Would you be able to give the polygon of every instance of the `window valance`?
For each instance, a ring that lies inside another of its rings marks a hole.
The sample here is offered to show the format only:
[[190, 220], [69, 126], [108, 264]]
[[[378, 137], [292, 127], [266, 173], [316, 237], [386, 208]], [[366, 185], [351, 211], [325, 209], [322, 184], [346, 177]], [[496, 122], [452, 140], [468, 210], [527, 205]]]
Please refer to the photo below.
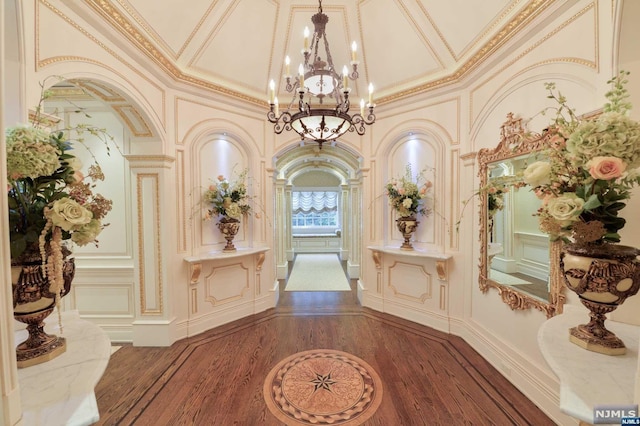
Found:
[[338, 192], [328, 191], [294, 191], [292, 194], [292, 204], [293, 214], [315, 212], [313, 213], [333, 212], [337, 211], [338, 197]]

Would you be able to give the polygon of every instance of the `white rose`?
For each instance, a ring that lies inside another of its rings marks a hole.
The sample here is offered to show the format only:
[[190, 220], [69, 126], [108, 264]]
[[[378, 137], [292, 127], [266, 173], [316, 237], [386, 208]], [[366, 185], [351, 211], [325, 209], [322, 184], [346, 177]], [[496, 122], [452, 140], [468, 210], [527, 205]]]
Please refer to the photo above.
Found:
[[93, 215], [91, 211], [85, 208], [71, 198], [65, 197], [54, 202], [49, 212], [49, 216], [51, 219], [54, 226], [58, 226], [68, 232], [79, 228], [80, 227], [89, 223], [93, 217]]
[[537, 161], [528, 166], [524, 171], [523, 176], [525, 182], [532, 187], [537, 187], [550, 184], [551, 165], [547, 162], [541, 161]]
[[570, 225], [578, 220], [580, 215], [583, 211], [583, 208], [585, 201], [574, 193], [566, 193], [559, 197], [549, 199], [546, 207], [548, 212], [561, 226], [565, 227]]

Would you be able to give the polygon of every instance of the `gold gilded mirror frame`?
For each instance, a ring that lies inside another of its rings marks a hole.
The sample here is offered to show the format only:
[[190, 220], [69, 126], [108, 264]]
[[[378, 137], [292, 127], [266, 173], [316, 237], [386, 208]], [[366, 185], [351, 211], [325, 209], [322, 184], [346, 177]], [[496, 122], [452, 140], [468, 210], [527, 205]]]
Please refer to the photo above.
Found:
[[[496, 288], [503, 302], [509, 305], [512, 310], [526, 310], [534, 308], [544, 312], [548, 318], [561, 313], [565, 301], [564, 288], [559, 269], [559, 262], [561, 243], [557, 242], [551, 243], [549, 249], [549, 300], [545, 301], [515, 289], [511, 286], [499, 283], [489, 278], [488, 239], [489, 214], [487, 209], [488, 201], [488, 194], [482, 190], [479, 195], [480, 209], [480, 241], [479, 286], [482, 293], [487, 293], [490, 288]], [[505, 122], [501, 127], [501, 140], [495, 149], [481, 149], [478, 154], [480, 187], [484, 187], [488, 184], [489, 166], [494, 163], [532, 154], [544, 150], [548, 143], [549, 135], [526, 132], [523, 127], [521, 118], [515, 118], [513, 113], [509, 113]]]

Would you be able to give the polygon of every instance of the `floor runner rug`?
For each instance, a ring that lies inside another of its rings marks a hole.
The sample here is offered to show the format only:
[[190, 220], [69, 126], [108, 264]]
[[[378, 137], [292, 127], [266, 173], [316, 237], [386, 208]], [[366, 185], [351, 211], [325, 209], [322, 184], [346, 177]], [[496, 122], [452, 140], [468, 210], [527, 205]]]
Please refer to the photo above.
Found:
[[295, 259], [294, 265], [290, 276], [287, 281], [285, 291], [351, 291], [349, 283], [339, 259], [336, 254], [328, 253], [330, 254], [298, 254]]

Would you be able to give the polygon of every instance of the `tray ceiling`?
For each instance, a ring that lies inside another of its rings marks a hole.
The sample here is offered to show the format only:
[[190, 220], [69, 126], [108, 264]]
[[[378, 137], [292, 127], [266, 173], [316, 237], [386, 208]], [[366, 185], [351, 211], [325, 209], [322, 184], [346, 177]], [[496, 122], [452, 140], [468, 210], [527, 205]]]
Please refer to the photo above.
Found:
[[[73, 6], [79, 14], [98, 13], [102, 19], [175, 78], [258, 102], [265, 102], [269, 79], [276, 80], [281, 104], [292, 97], [283, 89], [284, 57], [290, 55], [292, 62], [291, 69], [295, 71], [301, 61], [302, 35], [305, 25], [312, 29], [311, 16], [318, 11], [318, 0], [199, 0], [160, 2], [156, 0], [85, 0], [85, 5]], [[364, 96], [369, 82], [374, 84], [377, 98], [382, 101], [422, 91], [457, 79], [489, 56], [495, 48], [513, 37], [554, 1], [547, 0], [323, 0], [323, 11], [329, 18], [326, 31], [335, 66], [339, 69], [350, 61], [350, 43], [355, 40], [359, 46], [360, 78], [353, 87], [355, 97]]]

